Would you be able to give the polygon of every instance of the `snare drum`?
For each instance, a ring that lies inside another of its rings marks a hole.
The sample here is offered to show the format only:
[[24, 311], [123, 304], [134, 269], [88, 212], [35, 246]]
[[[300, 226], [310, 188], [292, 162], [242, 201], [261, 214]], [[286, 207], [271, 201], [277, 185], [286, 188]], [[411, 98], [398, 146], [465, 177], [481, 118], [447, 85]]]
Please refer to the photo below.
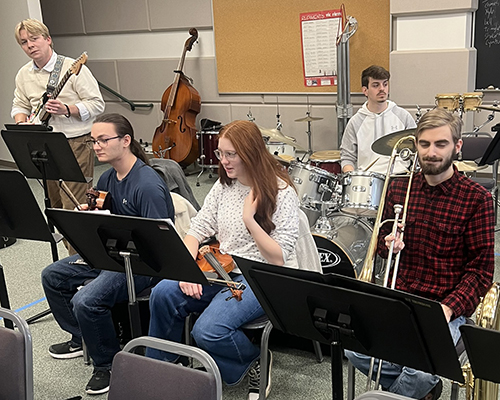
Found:
[[315, 201], [328, 201], [332, 198], [337, 182], [337, 177], [322, 169], [314, 167], [298, 161], [292, 161], [288, 170], [292, 181], [296, 189], [301, 205], [305, 205], [310, 204]]
[[288, 156], [295, 158], [295, 147], [289, 144], [282, 143], [278, 142], [270, 142], [265, 145], [271, 154], [279, 156], [283, 155]]
[[459, 105], [460, 95], [459, 93], [450, 93], [446, 94], [437, 94], [435, 97], [436, 103], [438, 107], [443, 108], [451, 112], [455, 111], [459, 109]]
[[360, 274], [372, 234], [373, 229], [367, 222], [360, 218], [356, 218], [348, 215], [337, 215], [329, 219], [331, 230], [324, 232], [317, 232], [313, 226], [312, 234], [315, 241], [320, 258], [323, 273], [335, 273], [356, 278]]
[[351, 171], [343, 175], [342, 184], [342, 190], [341, 211], [347, 214], [370, 217], [375, 217], [377, 213], [381, 198], [385, 179], [384, 175], [373, 172], [363, 171]]
[[219, 161], [216, 157], [214, 151], [218, 148], [219, 131], [200, 131], [198, 134], [200, 156], [198, 160], [200, 166], [218, 166]]
[[478, 106], [482, 104], [483, 93], [481, 92], [474, 92], [470, 93], [464, 93], [463, 96], [463, 105], [464, 111], [476, 111]]
[[311, 165], [325, 170], [329, 172], [337, 175], [341, 174], [340, 151], [338, 150], [328, 150], [322, 151], [315, 152], [309, 157], [309, 161]]

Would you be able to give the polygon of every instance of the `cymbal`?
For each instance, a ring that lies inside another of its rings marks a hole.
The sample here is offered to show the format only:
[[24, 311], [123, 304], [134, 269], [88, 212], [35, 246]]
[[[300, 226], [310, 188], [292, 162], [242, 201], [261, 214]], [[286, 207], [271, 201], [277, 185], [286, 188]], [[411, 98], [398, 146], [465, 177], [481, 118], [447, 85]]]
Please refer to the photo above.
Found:
[[296, 148], [296, 149], [305, 150], [303, 147], [296, 142], [295, 138], [288, 136], [282, 134], [279, 130], [275, 129], [265, 129], [261, 128], [261, 133], [263, 137], [268, 137], [267, 145], [268, 144], [281, 143], [290, 145]]
[[494, 106], [482, 105], [478, 105], [477, 108], [492, 111], [496, 111], [500, 112], [500, 106]]
[[321, 120], [324, 119], [321, 117], [317, 117], [307, 116], [302, 118], [296, 119], [295, 118], [295, 122], [309, 122]]
[[374, 142], [373, 142], [371, 147], [374, 152], [383, 155], [390, 156], [392, 153], [394, 147], [398, 141], [405, 136], [414, 135], [416, 129], [407, 129], [400, 131], [394, 132], [381, 137]]
[[269, 137], [269, 141], [274, 142], [278, 142], [282, 140], [282, 139], [286, 137], [277, 129], [270, 129], [260, 128], [261, 133], [263, 137]]
[[454, 161], [454, 164], [460, 172], [472, 172], [487, 168], [487, 165], [482, 166], [478, 166], [474, 161]]

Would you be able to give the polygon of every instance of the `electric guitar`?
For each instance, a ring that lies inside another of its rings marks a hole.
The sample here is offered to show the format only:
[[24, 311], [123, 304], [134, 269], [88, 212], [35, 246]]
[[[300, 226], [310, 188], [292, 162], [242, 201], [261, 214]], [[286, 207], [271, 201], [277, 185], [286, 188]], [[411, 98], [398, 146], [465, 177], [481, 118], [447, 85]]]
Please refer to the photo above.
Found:
[[47, 124], [51, 116], [51, 114], [44, 109], [44, 106], [49, 99], [53, 99], [57, 98], [64, 86], [67, 82], [71, 75], [78, 75], [81, 69], [82, 65], [86, 63], [88, 56], [85, 51], [79, 58], [75, 60], [60, 80], [57, 86], [50, 96], [46, 91], [42, 96], [37, 107], [30, 117], [28, 122], [33, 124], [37, 116], [40, 123]]

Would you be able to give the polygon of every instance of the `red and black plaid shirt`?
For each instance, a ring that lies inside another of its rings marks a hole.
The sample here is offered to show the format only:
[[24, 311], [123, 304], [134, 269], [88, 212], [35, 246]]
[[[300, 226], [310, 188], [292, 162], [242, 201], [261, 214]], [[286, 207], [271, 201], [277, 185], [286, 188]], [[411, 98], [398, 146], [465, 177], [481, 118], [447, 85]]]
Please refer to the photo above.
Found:
[[[462, 315], [469, 316], [475, 311], [480, 299], [486, 292], [492, 283], [494, 267], [494, 214], [491, 194], [475, 183], [462, 175], [455, 169], [451, 178], [436, 186], [429, 186], [421, 172], [414, 176], [408, 210], [404, 238], [405, 247], [402, 251], [396, 285], [397, 289], [441, 302], [452, 309], [455, 318]], [[383, 220], [394, 217], [394, 204], [404, 205], [408, 179], [399, 178], [393, 180], [388, 189]], [[386, 259], [388, 253], [384, 238], [392, 229], [392, 223], [386, 223], [381, 228], [379, 236], [378, 249], [380, 255]]]

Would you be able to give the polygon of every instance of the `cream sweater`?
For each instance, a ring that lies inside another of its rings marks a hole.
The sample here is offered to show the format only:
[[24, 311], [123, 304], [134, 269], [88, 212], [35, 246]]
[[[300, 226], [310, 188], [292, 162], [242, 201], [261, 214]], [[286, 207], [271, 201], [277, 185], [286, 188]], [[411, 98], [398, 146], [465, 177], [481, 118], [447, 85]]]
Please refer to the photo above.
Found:
[[[49, 125], [53, 126], [54, 131], [63, 132], [67, 138], [77, 137], [90, 132], [95, 117], [103, 112], [105, 105], [96, 80], [87, 67], [83, 65], [78, 75], [72, 75], [66, 83], [57, 98], [64, 104], [75, 105], [79, 108], [81, 117], [75, 116], [67, 118], [63, 115], [52, 115], [49, 121]], [[50, 74], [54, 67], [57, 54], [53, 52], [52, 58], [43, 69], [36, 68], [33, 61], [29, 62], [18, 71], [15, 80], [16, 85], [11, 113], [12, 117], [20, 113], [31, 115], [45, 91]], [[70, 58], [66, 57], [63, 64], [59, 79], [61, 79], [75, 60]]]

